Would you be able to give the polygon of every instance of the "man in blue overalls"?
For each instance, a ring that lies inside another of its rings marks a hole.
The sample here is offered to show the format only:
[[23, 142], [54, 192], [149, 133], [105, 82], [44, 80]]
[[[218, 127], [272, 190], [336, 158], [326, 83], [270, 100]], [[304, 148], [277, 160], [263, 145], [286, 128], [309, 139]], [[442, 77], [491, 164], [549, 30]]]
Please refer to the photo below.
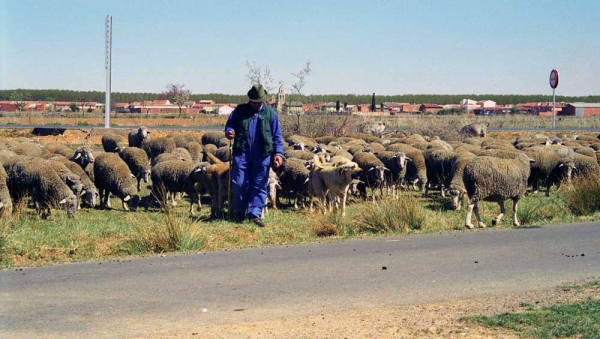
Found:
[[266, 203], [268, 178], [272, 157], [274, 166], [279, 167], [284, 162], [282, 136], [277, 113], [272, 107], [265, 103], [268, 94], [261, 84], [256, 84], [248, 91], [249, 103], [239, 104], [230, 115], [225, 128], [225, 134], [228, 139], [233, 141], [233, 161], [231, 171], [231, 178], [234, 213], [234, 221], [241, 223], [247, 217], [262, 228], [265, 224], [261, 217], [262, 211]]

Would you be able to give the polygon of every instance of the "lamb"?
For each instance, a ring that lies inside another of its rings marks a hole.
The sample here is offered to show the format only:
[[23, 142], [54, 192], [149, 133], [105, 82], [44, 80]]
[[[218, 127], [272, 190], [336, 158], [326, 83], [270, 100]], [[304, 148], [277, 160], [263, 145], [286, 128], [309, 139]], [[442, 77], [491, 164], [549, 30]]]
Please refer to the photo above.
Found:
[[166, 161], [158, 164], [152, 168], [151, 178], [152, 182], [152, 193], [159, 201], [164, 202], [170, 197], [172, 206], [176, 206], [175, 197], [176, 193], [186, 193], [190, 199], [190, 214], [193, 214], [193, 204], [198, 201], [199, 197], [194, 187], [194, 183], [192, 179], [192, 173], [195, 169], [194, 163], [187, 161], [177, 161]]
[[51, 215], [51, 208], [56, 208], [60, 206], [65, 206], [68, 218], [74, 217], [77, 209], [77, 197], [58, 175], [55, 171], [49, 168], [45, 160], [37, 158], [19, 160], [12, 166], [9, 175], [8, 186], [13, 200], [17, 205], [20, 200], [29, 195], [33, 199], [37, 213], [45, 219]]
[[162, 138], [150, 139], [145, 141], [142, 145], [142, 149], [144, 149], [151, 160], [155, 158], [159, 155], [163, 153], [171, 153], [176, 147], [175, 142], [172, 138], [168, 138], [160, 137]]
[[105, 208], [110, 207], [109, 202], [109, 198], [111, 193], [121, 199], [123, 208], [126, 211], [131, 210], [136, 211], [139, 200], [138, 192], [132, 181], [133, 175], [129, 169], [128, 165], [120, 158], [118, 154], [112, 153], [104, 153], [97, 156], [94, 163], [94, 182], [98, 190], [101, 203], [101, 208]]
[[8, 186], [8, 181], [7, 174], [3, 166], [0, 166], [0, 217], [8, 216], [12, 214], [13, 207], [9, 189]]
[[357, 185], [363, 199], [367, 200], [367, 186], [371, 191], [373, 202], [375, 201], [375, 196], [374, 191], [378, 188], [381, 196], [383, 196], [383, 186], [385, 183], [385, 170], [389, 171], [379, 159], [374, 154], [365, 152], [360, 152], [355, 154], [353, 160], [361, 169], [359, 178], [364, 184]]
[[342, 216], [346, 216], [346, 205], [348, 189], [354, 178], [352, 178], [361, 172], [361, 170], [357, 163], [344, 164], [336, 167], [325, 165], [316, 154], [314, 157], [314, 170], [311, 177], [312, 185], [315, 195], [319, 198], [324, 207], [324, 213], [327, 209], [327, 197], [329, 197], [329, 210], [332, 211], [332, 204], [335, 200], [337, 205], [337, 199], [341, 199], [341, 204]]
[[140, 183], [142, 179], [146, 184], [151, 171], [148, 157], [146, 152], [140, 148], [134, 147], [126, 147], [118, 152], [121, 159], [125, 161], [129, 168], [132, 174], [136, 177], [137, 183], [137, 190], [140, 191], [141, 189]]
[[110, 152], [117, 153], [126, 146], [126, 144], [122, 136], [113, 133], [109, 133], [102, 136], [101, 141], [103, 148], [105, 152]]
[[493, 220], [493, 224], [499, 224], [505, 215], [504, 201], [508, 199], [513, 199], [513, 223], [516, 227], [520, 226], [517, 214], [519, 200], [525, 195], [527, 188], [527, 181], [530, 174], [530, 163], [535, 162], [525, 154], [520, 154], [514, 159], [502, 159], [491, 157], [480, 156], [473, 159], [465, 168], [463, 174], [463, 180], [469, 199], [469, 204], [466, 219], [465, 226], [471, 230], [474, 226], [471, 221], [472, 214], [474, 211], [480, 227], [485, 227], [485, 225], [481, 220], [478, 208], [478, 202], [482, 200], [484, 201], [497, 202], [500, 207], [500, 214]]
[[267, 203], [264, 207], [261, 218], [266, 214], [268, 214], [268, 202], [270, 202], [272, 209], [277, 210], [277, 189], [281, 189], [280, 182], [275, 172], [270, 167], [269, 172], [269, 176], [267, 186]]
[[148, 140], [150, 136], [149, 137], [150, 132], [147, 128], [146, 126], [140, 126], [137, 131], [129, 131], [128, 136], [128, 146], [131, 147], [136, 147], [141, 148], [143, 143]]
[[481, 123], [473, 123], [465, 126], [461, 128], [460, 133], [468, 136], [472, 136], [485, 137], [487, 133], [487, 126]]

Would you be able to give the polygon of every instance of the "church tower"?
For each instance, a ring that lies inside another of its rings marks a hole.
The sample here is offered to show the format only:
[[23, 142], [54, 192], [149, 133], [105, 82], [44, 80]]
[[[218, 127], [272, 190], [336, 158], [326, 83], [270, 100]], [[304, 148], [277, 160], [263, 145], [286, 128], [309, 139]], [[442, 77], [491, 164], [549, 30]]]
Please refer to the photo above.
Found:
[[279, 90], [277, 96], [277, 106], [276, 108], [277, 112], [282, 113], [282, 111], [284, 107], [286, 99], [286, 95], [285, 94], [283, 85], [282, 84], [279, 88]]

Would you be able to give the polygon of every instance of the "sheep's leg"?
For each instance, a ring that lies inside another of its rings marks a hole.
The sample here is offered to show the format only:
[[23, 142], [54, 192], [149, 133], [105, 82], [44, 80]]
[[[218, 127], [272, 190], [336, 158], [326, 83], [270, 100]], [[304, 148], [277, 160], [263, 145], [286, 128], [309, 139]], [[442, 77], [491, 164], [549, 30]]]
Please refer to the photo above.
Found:
[[520, 225], [520, 223], [517, 216], [518, 205], [519, 199], [513, 199], [513, 224], [515, 227], [519, 227]]
[[502, 202], [498, 202], [498, 204], [500, 208], [500, 214], [493, 220], [492, 221], [492, 225], [498, 225], [501, 223], [506, 212], [505, 210], [504, 201], [500, 201]]
[[346, 208], [347, 194], [347, 190], [345, 190], [343, 194], [342, 201], [342, 217], [345, 217], [346, 213]]
[[171, 204], [172, 206], [176, 206], [177, 204], [176, 200], [175, 202], [176, 196], [177, 193], [171, 192], [166, 193], [169, 194], [171, 199]]
[[122, 200], [122, 206], [125, 211], [129, 211], [129, 207], [126, 201]]
[[141, 190], [141, 184], [140, 186], [141, 177], [136, 178], [137, 180], [137, 189], [139, 193]]
[[486, 226], [481, 220], [481, 218], [479, 212], [478, 206], [478, 202], [476, 202], [474, 207], [473, 210], [474, 213], [478, 221], [478, 226], [482, 228], [485, 228]]
[[[295, 190], [294, 192], [294, 209], [297, 210], [298, 208], [298, 194]], [[311, 203], [311, 207], [312, 209], [312, 205]]]
[[472, 214], [475, 204], [469, 204], [467, 208], [467, 211], [465, 225], [467, 228], [472, 229], [474, 228], [474, 225], [472, 223]]

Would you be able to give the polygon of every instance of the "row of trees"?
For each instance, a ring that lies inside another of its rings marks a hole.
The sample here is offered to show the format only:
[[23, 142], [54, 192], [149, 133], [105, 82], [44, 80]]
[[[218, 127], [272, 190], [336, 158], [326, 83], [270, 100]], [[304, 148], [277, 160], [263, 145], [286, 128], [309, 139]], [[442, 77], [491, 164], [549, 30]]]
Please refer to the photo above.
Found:
[[[512, 104], [526, 102], [552, 102], [552, 95], [520, 95], [516, 94], [506, 95], [487, 94], [483, 95], [470, 94], [450, 95], [420, 94], [410, 94], [408, 95], [377, 95], [377, 102], [435, 103], [440, 104], [456, 104], [465, 98], [476, 100], [492, 100], [500, 104]], [[24, 89], [16, 90], [0, 90], [0, 100], [23, 101], [64, 101], [81, 103], [98, 102], [104, 103], [106, 93], [98, 91], [79, 91], [50, 89], [46, 90]], [[296, 89], [291, 87], [292, 94], [288, 94], [288, 101], [299, 101], [307, 103], [326, 102], [334, 102], [338, 101], [350, 104], [359, 104], [370, 103], [372, 99], [372, 94], [342, 94], [308, 95], [298, 94]], [[245, 94], [235, 95], [218, 93], [194, 94], [190, 93], [187, 100], [196, 101], [204, 99], [211, 99], [218, 103], [241, 103], [248, 100]], [[128, 93], [116, 92], [111, 94], [111, 98], [116, 102], [123, 102], [128, 103], [138, 101], [150, 101], [165, 98], [165, 93]], [[600, 102], [600, 95], [592, 96], [556, 96], [557, 102]], [[183, 86], [175, 84], [167, 86]]]

